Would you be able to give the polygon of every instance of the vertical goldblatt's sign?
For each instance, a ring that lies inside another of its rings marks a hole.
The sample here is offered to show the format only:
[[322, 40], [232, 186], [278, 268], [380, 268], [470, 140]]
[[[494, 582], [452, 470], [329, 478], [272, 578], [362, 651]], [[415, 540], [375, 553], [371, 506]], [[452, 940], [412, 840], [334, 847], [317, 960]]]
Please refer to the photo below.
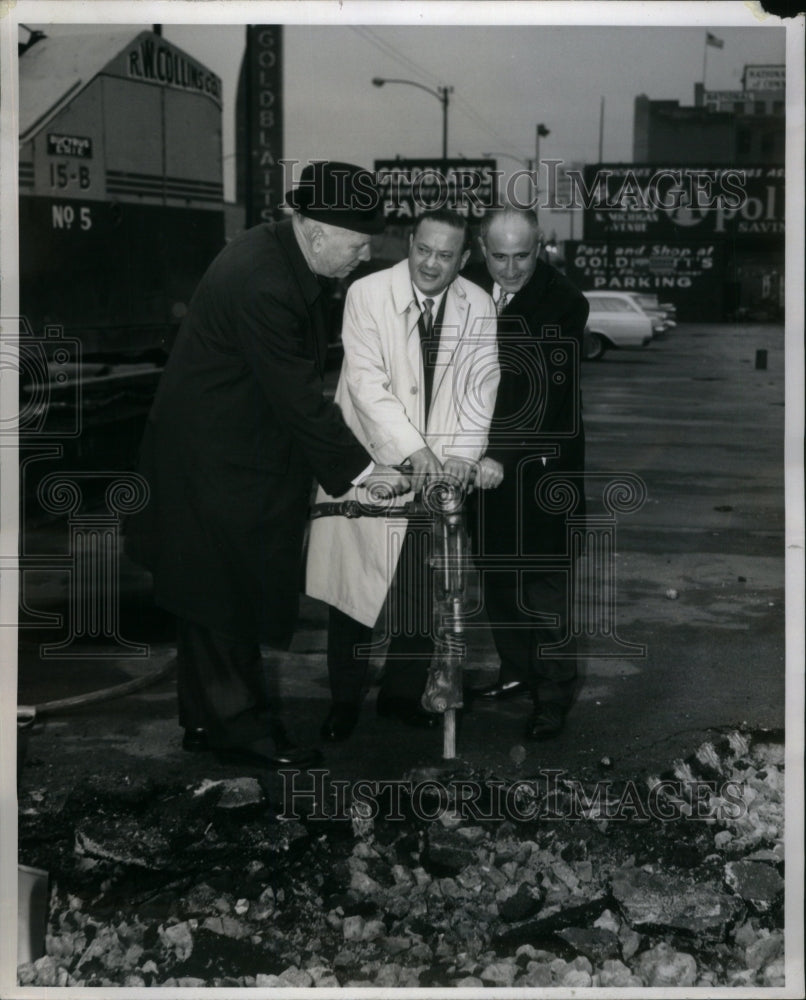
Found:
[[283, 156], [282, 42], [282, 25], [254, 25], [247, 27], [244, 85], [246, 136], [244, 149], [246, 169], [245, 182], [246, 224], [250, 226], [273, 219], [278, 206], [283, 200], [282, 180], [283, 174], [278, 162]]

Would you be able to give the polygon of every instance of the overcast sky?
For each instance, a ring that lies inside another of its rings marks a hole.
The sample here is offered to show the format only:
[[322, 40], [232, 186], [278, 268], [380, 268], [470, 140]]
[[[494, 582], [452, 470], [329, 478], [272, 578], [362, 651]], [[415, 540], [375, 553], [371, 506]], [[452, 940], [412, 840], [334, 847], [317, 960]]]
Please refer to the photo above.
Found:
[[[544, 123], [551, 133], [541, 141], [540, 157], [595, 163], [598, 157], [600, 102], [605, 99], [603, 155], [604, 161], [632, 160], [634, 97], [639, 94], [693, 104], [694, 82], [702, 79], [706, 30], [723, 40], [724, 48], [707, 47], [707, 88], [737, 91], [745, 63], [772, 64], [785, 62], [785, 31], [766, 22], [747, 27], [701, 24], [696, 26], [622, 27], [580, 25], [458, 26], [290, 25], [285, 28], [285, 156], [305, 161], [311, 158], [333, 158], [371, 165], [375, 158], [440, 156], [442, 109], [436, 97], [405, 85], [371, 86], [372, 76], [403, 77], [432, 87], [453, 86], [449, 116], [449, 156], [477, 157], [483, 152], [507, 153], [525, 159], [534, 155], [535, 124]], [[243, 25], [180, 25], [164, 23], [163, 36], [213, 69], [223, 80], [226, 197], [233, 197], [234, 102], [244, 40]], [[49, 35], [80, 28], [39, 24]], [[499, 156], [500, 168], [518, 170], [517, 161]]]
[[[335, 158], [367, 160], [399, 154], [412, 157], [441, 155], [441, 107], [437, 99], [412, 87], [397, 85], [377, 89], [370, 84], [373, 76], [410, 78], [431, 87], [454, 86], [449, 113], [449, 155], [477, 156], [483, 151], [500, 150], [528, 159], [533, 153], [535, 123], [544, 122], [552, 133], [541, 145], [541, 156], [594, 161], [598, 154], [600, 98], [605, 97], [604, 158], [610, 160], [631, 159], [633, 102], [636, 94], [693, 104], [693, 84], [702, 78], [705, 28], [632, 28], [535, 26], [521, 27], [290, 27], [285, 32], [286, 154], [304, 159], [325, 153]], [[726, 43], [722, 49], [708, 47], [707, 84], [710, 89], [739, 89], [745, 63], [784, 63], [784, 30], [724, 27], [711, 30]], [[217, 37], [204, 39], [205, 30], [166, 25], [164, 36], [193, 52], [225, 78], [227, 92], [235, 86], [238, 58], [223, 58], [221, 28], [213, 29]], [[227, 29], [228, 53], [241, 48], [243, 28]]]

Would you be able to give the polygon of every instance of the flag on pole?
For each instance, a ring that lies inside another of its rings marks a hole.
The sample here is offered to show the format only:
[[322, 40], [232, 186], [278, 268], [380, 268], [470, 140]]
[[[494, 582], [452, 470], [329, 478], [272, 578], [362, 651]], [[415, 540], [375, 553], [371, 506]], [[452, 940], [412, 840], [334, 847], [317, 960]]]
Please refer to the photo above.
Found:
[[724, 47], [724, 40], [719, 38], [713, 34], [707, 31], [706, 36], [706, 44], [716, 48], [721, 49]]

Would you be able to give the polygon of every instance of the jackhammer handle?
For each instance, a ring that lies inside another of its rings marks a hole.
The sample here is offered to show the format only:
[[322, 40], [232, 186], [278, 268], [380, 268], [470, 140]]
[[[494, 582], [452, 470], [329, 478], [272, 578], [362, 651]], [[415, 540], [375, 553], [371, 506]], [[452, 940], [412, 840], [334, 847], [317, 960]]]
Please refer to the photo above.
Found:
[[[389, 466], [394, 470], [406, 475], [411, 475], [413, 472], [413, 468], [411, 464], [407, 462], [403, 462], [405, 463]], [[477, 465], [474, 465], [473, 470], [473, 480], [475, 480], [477, 475]]]

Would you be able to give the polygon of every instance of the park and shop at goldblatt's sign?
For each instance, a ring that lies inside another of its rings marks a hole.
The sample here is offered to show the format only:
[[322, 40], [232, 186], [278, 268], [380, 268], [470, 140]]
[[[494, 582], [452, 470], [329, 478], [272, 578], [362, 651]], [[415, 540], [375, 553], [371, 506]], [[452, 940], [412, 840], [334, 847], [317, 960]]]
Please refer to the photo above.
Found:
[[701, 319], [720, 319], [723, 275], [722, 245], [717, 241], [706, 243], [626, 242], [567, 241], [565, 245], [567, 275], [576, 286], [585, 290], [606, 290], [657, 294], [660, 301], [675, 302], [681, 319], [695, 316]]

